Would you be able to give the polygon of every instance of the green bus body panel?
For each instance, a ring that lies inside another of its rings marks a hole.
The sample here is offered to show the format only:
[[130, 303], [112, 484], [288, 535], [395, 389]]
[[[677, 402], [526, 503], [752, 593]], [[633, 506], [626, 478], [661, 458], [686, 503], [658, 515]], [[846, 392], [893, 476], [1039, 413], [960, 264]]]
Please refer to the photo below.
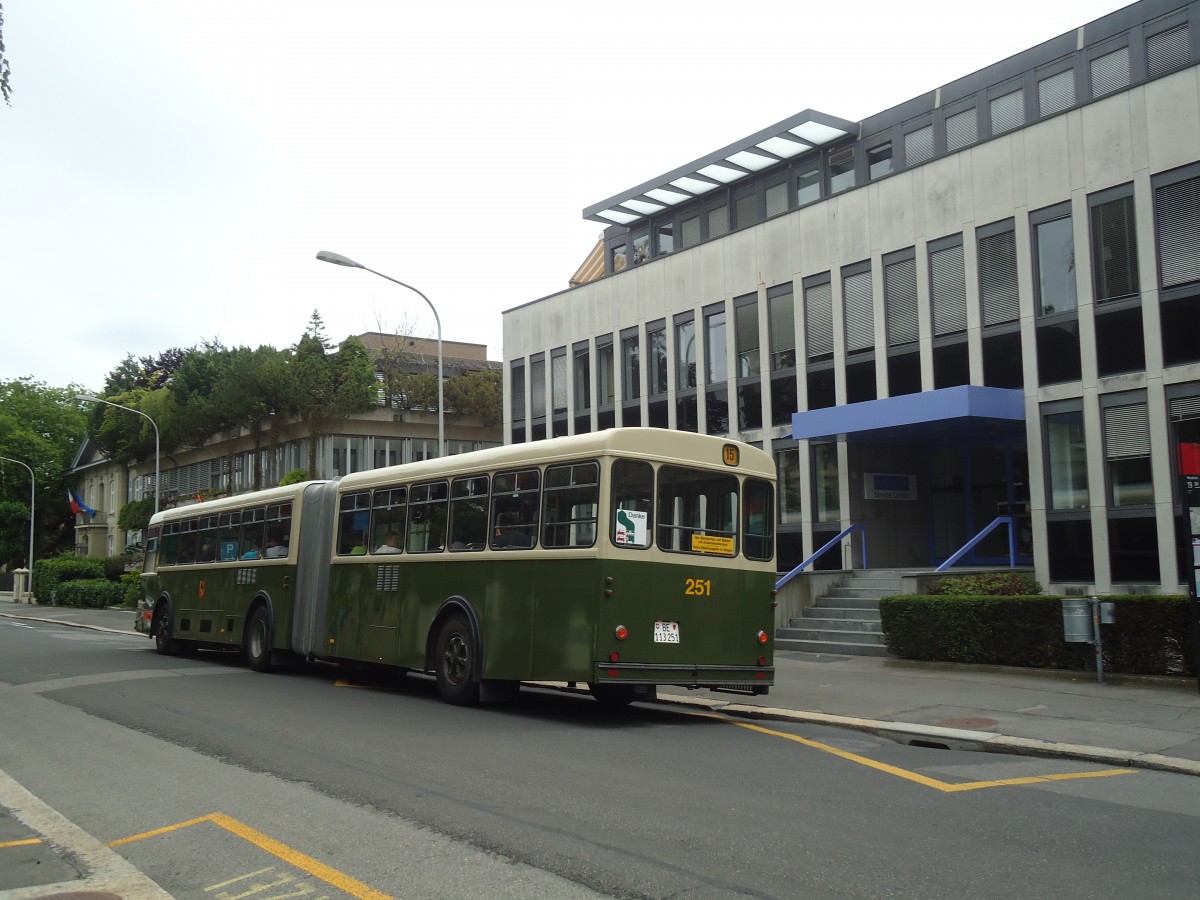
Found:
[[[454, 597], [477, 612], [484, 636], [482, 678], [512, 680], [618, 681], [689, 684], [772, 683], [773, 572], [706, 565], [702, 557], [680, 556], [680, 563], [627, 559], [521, 557], [517, 554], [473, 556], [470, 565], [457, 565], [442, 555], [427, 562], [412, 558], [396, 563], [353, 563], [332, 566], [326, 615], [328, 651], [321, 655], [424, 670], [426, 649], [436, 613], [446, 599]], [[653, 639], [655, 621], [673, 622], [679, 625], [680, 643], [656, 643]], [[615, 636], [619, 625], [629, 632], [624, 641]], [[758, 642], [759, 631], [767, 634], [767, 644]], [[609, 658], [614, 651], [620, 656], [616, 665]]]
[[203, 569], [192, 567], [159, 570], [156, 574], [158, 593], [165, 593], [171, 599], [174, 637], [180, 640], [235, 647], [241, 646], [246, 617], [255, 597], [267, 597], [274, 616], [273, 647], [288, 648], [295, 578], [295, 565], [268, 562], [241, 566], [228, 565]]

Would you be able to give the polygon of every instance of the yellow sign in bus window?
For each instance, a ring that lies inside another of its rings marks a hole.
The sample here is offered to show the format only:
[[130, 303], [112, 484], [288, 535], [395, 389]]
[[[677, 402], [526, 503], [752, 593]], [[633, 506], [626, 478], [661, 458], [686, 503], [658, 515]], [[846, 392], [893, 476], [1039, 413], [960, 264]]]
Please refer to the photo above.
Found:
[[722, 456], [724, 463], [728, 466], [737, 466], [739, 463], [739, 449], [736, 445], [730, 444], [723, 445]]
[[700, 553], [728, 555], [733, 555], [735, 551], [734, 538], [715, 535], [692, 534], [691, 539], [691, 551]]

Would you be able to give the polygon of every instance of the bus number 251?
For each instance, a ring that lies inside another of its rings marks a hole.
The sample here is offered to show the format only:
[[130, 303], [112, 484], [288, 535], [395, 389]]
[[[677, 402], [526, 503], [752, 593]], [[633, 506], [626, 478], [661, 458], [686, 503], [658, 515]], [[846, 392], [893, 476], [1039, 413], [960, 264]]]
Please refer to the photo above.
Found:
[[699, 579], [687, 578], [685, 581], [685, 596], [711, 596], [711, 580], [707, 579]]

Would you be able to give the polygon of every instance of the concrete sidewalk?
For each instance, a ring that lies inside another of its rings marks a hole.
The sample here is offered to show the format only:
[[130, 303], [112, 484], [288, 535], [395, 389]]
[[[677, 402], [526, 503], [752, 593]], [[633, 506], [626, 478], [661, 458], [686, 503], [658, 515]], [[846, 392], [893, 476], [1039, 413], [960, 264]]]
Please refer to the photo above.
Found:
[[[1093, 673], [913, 662], [889, 658], [855, 657], [781, 651], [775, 653], [776, 683], [769, 695], [754, 697], [701, 690], [660, 688], [659, 701], [701, 707], [736, 716], [825, 724], [870, 732], [908, 743], [1020, 754], [1054, 756], [1200, 775], [1200, 693], [1195, 679], [1131, 677], [1106, 674], [1102, 684]], [[93, 610], [0, 603], [0, 617], [37, 619], [62, 625], [134, 633], [132, 610]]]

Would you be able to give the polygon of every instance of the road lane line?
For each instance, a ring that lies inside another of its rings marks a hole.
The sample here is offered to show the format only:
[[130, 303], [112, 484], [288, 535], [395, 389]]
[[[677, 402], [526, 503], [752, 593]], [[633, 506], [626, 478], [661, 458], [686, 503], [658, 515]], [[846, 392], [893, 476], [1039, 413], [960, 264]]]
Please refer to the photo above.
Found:
[[4, 842], [0, 842], [0, 849], [32, 845], [40, 844], [44, 841], [39, 838], [30, 838]]
[[864, 766], [947, 793], [952, 793], [991, 788], [1090, 778], [1106, 777], [1136, 773], [1134, 769], [1114, 769], [1091, 772], [1069, 773], [964, 783], [950, 783], [868, 758], [819, 742], [754, 724], [734, 720], [713, 713], [699, 713], [699, 715], [750, 730], [792, 741], [839, 757]]

